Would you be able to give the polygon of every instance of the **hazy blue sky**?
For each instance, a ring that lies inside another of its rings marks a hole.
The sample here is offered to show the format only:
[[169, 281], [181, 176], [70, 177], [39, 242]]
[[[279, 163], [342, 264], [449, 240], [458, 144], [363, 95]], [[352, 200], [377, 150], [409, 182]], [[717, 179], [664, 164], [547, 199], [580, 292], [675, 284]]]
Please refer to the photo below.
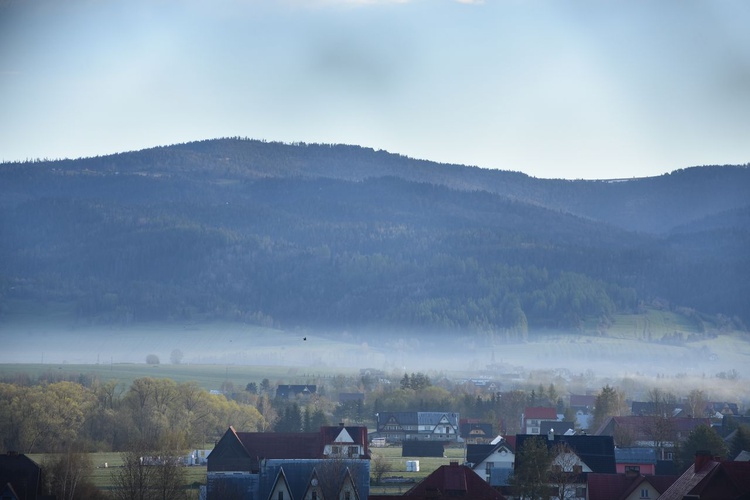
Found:
[[693, 165], [750, 162], [750, 1], [744, 0], [570, 0], [401, 1], [357, 0], [0, 0], [0, 160], [91, 156], [221, 136], [239, 136], [270, 140], [358, 144], [423, 159], [526, 172], [537, 177], [610, 178], [654, 175]]

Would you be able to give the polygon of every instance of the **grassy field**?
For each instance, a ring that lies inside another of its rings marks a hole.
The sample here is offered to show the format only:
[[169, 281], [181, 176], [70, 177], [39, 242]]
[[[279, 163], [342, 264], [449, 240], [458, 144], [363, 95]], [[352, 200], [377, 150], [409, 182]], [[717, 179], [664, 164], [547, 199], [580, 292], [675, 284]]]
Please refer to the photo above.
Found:
[[[452, 459], [463, 463], [465, 453], [463, 448], [447, 448], [445, 456], [440, 458], [428, 457], [401, 457], [402, 448], [395, 447], [377, 448], [371, 448], [373, 458], [378, 456], [382, 457], [391, 465], [392, 471], [384, 475], [385, 482], [371, 485], [371, 494], [398, 494], [404, 492], [426, 477], [440, 466], [449, 464]], [[101, 489], [108, 490], [113, 488], [113, 474], [117, 473], [123, 462], [120, 453], [90, 453], [94, 468], [89, 478], [95, 486]], [[206, 484], [207, 471], [205, 466], [191, 466], [184, 469], [186, 473], [185, 482], [185, 489], [194, 490], [197, 499], [198, 486]], [[406, 460], [418, 460], [420, 470], [416, 472], [406, 472]], [[29, 454], [29, 458], [42, 465], [45, 459], [45, 454]], [[389, 482], [396, 480], [400, 482]]]
[[[398, 446], [382, 448], [370, 448], [372, 458], [383, 457], [391, 466], [392, 471], [384, 475], [381, 484], [371, 484], [370, 494], [399, 494], [405, 492], [433, 472], [442, 465], [449, 465], [451, 461], [457, 461], [463, 463], [465, 455], [464, 447], [446, 447], [445, 456], [440, 458], [432, 457], [401, 457], [402, 448]], [[406, 461], [415, 460], [419, 461], [419, 472], [407, 472]], [[405, 482], [392, 482], [388, 480], [402, 480]]]

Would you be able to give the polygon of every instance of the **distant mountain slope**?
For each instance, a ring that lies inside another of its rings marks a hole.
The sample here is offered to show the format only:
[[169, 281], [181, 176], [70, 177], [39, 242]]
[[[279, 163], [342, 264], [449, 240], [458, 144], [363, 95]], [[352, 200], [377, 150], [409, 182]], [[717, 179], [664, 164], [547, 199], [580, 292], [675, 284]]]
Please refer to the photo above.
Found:
[[613, 313], [633, 311], [654, 300], [736, 318], [735, 324], [750, 321], [747, 299], [749, 233], [746, 216], [750, 174], [748, 167], [710, 167], [690, 169], [659, 177], [618, 182], [539, 180], [517, 173], [432, 163], [353, 146], [293, 145], [224, 138], [89, 159], [0, 165], [0, 305], [12, 300], [69, 303], [82, 321], [122, 322], [194, 318], [217, 318], [280, 326], [378, 326], [498, 332], [514, 340], [535, 326], [576, 328], [593, 319], [605, 328]]

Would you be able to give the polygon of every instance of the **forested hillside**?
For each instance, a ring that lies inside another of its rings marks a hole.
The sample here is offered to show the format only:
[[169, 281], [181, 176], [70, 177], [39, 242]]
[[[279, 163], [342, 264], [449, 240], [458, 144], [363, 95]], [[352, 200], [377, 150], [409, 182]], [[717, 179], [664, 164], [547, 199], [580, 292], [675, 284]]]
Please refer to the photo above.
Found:
[[150, 320], [227, 319], [287, 328], [299, 326], [349, 328], [370, 326], [500, 332], [510, 339], [521, 338], [532, 327], [577, 327], [594, 318], [604, 329], [614, 313], [632, 311], [652, 302], [696, 310], [739, 326], [749, 323], [750, 169], [746, 166], [692, 168], [659, 177], [618, 182], [543, 180], [517, 173], [427, 162], [353, 146], [291, 145], [227, 138], [88, 159], [0, 164], [0, 314], [7, 314], [17, 301], [37, 303], [42, 314], [46, 303], [67, 304], [81, 321], [128, 323]]

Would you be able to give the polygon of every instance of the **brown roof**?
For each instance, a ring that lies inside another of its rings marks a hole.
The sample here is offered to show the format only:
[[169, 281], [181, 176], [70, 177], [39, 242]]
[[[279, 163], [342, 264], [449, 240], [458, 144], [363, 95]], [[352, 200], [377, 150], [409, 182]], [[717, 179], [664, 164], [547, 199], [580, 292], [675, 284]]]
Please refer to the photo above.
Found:
[[529, 419], [548, 419], [557, 420], [557, 413], [556, 408], [552, 407], [527, 407], [524, 411], [524, 418]]
[[238, 438], [251, 457], [259, 459], [312, 459], [323, 458], [323, 449], [320, 443], [320, 433], [268, 433], [246, 432], [236, 432]]
[[[474, 500], [505, 500], [504, 496], [494, 489], [484, 480], [477, 475], [471, 468], [453, 463], [441, 466], [421, 482], [400, 497], [415, 500], [428, 499], [435, 500], [462, 498]], [[379, 497], [370, 495], [370, 499], [374, 500]], [[399, 498], [394, 495], [387, 498]]]
[[700, 498], [745, 498], [750, 497], [750, 462], [725, 462], [708, 457], [702, 459], [700, 455], [696, 455], [696, 461], [658, 498], [665, 500], [681, 500], [688, 495], [696, 495]]

